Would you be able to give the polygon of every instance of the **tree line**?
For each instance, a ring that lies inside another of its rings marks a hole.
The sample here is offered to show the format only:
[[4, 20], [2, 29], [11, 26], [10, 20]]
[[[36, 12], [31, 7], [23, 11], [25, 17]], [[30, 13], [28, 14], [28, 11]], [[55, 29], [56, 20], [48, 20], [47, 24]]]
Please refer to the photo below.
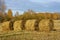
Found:
[[[7, 13], [0, 12], [0, 22], [8, 21], [13, 20], [13, 21], [20, 20], [24, 20], [35, 19], [39, 20], [44, 19], [48, 19], [59, 20], [60, 18], [60, 13], [56, 12], [54, 13], [44, 12], [46, 13], [41, 12], [43, 13], [39, 12], [37, 13], [32, 10], [29, 10], [25, 12], [22, 14], [21, 14], [18, 12], [17, 11], [13, 17], [13, 13], [11, 9], [9, 9]], [[20, 14], [20, 15], [19, 16], [19, 14]]]

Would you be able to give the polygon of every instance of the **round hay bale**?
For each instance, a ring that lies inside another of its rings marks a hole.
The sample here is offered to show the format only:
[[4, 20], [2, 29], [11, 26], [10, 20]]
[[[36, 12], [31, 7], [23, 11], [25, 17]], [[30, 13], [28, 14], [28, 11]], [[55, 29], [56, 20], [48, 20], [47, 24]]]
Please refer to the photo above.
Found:
[[47, 32], [53, 30], [53, 21], [49, 19], [43, 19], [45, 20], [41, 20], [39, 23], [39, 31], [46, 31]]
[[11, 20], [9, 24], [10, 30], [14, 30], [13, 25], [15, 21], [13, 20]]
[[22, 20], [22, 28], [21, 26], [22, 30], [25, 30], [25, 26], [26, 20]]
[[37, 20], [27, 20], [25, 25], [25, 29], [28, 31], [33, 31], [38, 30], [38, 25]]
[[37, 20], [35, 21], [35, 25], [34, 28], [35, 26], [35, 31], [39, 31], [39, 21], [41, 20]]
[[22, 28], [22, 20], [18, 21], [16, 21], [15, 20], [14, 25], [13, 28], [14, 26], [14, 31], [21, 31], [22, 30], [21, 26]]
[[54, 22], [54, 28], [57, 32], [58, 31], [60, 30], [60, 20], [53, 20]]
[[0, 23], [0, 32], [4, 30], [2, 30], [3, 28], [2, 27], [2, 23]]
[[3, 22], [2, 25], [2, 30], [5, 31], [10, 31], [10, 27], [9, 26], [10, 21], [6, 21], [8, 22]]

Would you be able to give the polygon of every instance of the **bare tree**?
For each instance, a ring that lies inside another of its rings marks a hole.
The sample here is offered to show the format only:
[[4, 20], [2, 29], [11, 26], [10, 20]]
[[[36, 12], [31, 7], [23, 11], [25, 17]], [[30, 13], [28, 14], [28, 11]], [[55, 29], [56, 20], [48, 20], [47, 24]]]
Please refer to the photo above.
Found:
[[6, 8], [5, 4], [5, 0], [0, 0], [0, 12], [5, 12], [5, 8]]

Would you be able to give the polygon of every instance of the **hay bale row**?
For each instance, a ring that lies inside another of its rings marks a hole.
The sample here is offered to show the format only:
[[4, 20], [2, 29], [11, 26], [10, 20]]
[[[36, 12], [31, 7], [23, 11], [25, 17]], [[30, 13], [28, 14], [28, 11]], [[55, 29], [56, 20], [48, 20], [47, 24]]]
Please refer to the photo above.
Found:
[[42, 31], [47, 31], [45, 32], [53, 30], [53, 21], [48, 19], [44, 19], [46, 20], [41, 20], [39, 23], [39, 30]]
[[48, 19], [45, 19], [40, 21], [36, 20], [26, 20], [28, 21], [21, 20], [13, 22], [14, 21], [9, 21], [2, 23], [2, 30], [5, 31], [11, 30], [18, 31], [24, 30], [31, 31], [39, 31], [37, 30], [42, 31], [49, 31], [53, 29], [53, 21]]

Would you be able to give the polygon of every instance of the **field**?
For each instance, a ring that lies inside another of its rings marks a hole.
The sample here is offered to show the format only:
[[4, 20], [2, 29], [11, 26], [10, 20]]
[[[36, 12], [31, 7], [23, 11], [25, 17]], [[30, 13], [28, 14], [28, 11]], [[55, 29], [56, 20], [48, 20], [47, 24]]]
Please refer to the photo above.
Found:
[[[8, 23], [5, 23], [5, 25], [1, 26], [0, 27], [2, 27], [2, 28], [0, 28], [0, 30], [3, 30], [3, 31], [0, 31], [0, 40], [60, 40], [60, 23], [59, 23], [60, 21], [57, 21], [58, 22], [54, 21], [54, 27], [52, 26], [53, 27], [53, 30], [50, 31], [49, 28], [51, 28], [49, 27], [50, 25], [49, 25], [49, 21], [46, 21], [44, 20], [43, 22], [40, 21], [41, 22], [41, 24], [39, 24], [40, 25], [40, 29], [42, 29], [43, 31], [39, 30], [38, 31], [34, 29], [34, 25], [31, 25], [31, 24], [35, 24], [35, 22], [29, 22], [27, 23], [28, 25], [26, 26], [28, 29], [27, 31], [26, 29], [23, 31], [23, 30], [18, 30], [21, 27], [19, 26], [21, 23], [18, 23], [19, 21], [15, 24], [14, 28], [16, 28], [18, 31], [15, 31], [15, 30], [10, 30], [9, 26], [7, 26]], [[47, 31], [45, 27], [47, 27], [48, 29]], [[32, 27], [34, 30], [30, 30]], [[4, 27], [4, 30], [3, 30], [3, 27]], [[5, 29], [8, 29], [8, 30], [5, 30]], [[18, 26], [18, 28], [17, 27]], [[31, 27], [31, 26], [33, 26]], [[28, 24], [29, 23], [29, 24]], [[18, 25], [17, 24], [18, 24]], [[16, 26], [17, 25], [17, 26]], [[15, 26], [16, 26], [16, 27]], [[37, 27], [37, 26], [36, 27]], [[49, 28], [48, 28], [49, 27]], [[53, 30], [54, 30], [54, 31]]]
[[29, 31], [24, 31], [16, 32], [12, 31], [10, 32], [6, 32], [2, 33], [4, 34], [0, 33], [0, 40], [60, 40], [60, 32], [56, 31], [48, 32], [41, 32], [31, 31], [27, 32]]

